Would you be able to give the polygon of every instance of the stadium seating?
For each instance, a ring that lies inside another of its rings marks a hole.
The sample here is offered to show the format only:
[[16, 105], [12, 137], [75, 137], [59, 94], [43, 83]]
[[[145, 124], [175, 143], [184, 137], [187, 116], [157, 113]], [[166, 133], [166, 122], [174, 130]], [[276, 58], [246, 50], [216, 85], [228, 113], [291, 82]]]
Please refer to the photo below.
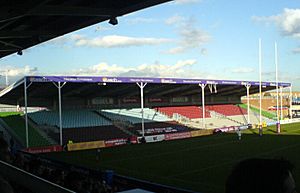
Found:
[[[197, 106], [178, 106], [174, 107], [161, 107], [155, 108], [162, 113], [163, 113], [169, 116], [169, 117], [173, 117], [173, 114], [179, 114], [186, 117], [190, 119], [202, 118], [203, 117], [202, 108]], [[205, 116], [206, 118], [210, 117], [210, 116], [209, 112], [205, 112]]]
[[[133, 124], [140, 123], [142, 122], [142, 113], [140, 108], [135, 108], [131, 109], [110, 109], [97, 111], [112, 120], [117, 120], [128, 121]], [[144, 108], [144, 122], [163, 122], [170, 121], [172, 120], [165, 115], [164, 115], [152, 109], [148, 108]]]
[[66, 143], [70, 140], [74, 142], [84, 142], [88, 141], [105, 140], [119, 138], [127, 138], [131, 136], [127, 134], [116, 127], [111, 125], [111, 126], [92, 127], [76, 128], [70, 128], [64, 129], [63, 134], [63, 142]]
[[247, 114], [247, 111], [243, 109], [242, 109], [237, 106], [230, 104], [226, 104], [222, 105], [209, 105], [205, 107], [206, 109], [206, 110], [210, 111], [214, 111], [218, 113], [226, 116], [243, 115]]
[[[127, 116], [127, 115], [118, 114], [118, 112], [114, 112], [113, 110], [108, 110], [110, 111], [103, 110], [105, 111], [99, 111], [99, 113], [100, 113], [106, 117], [112, 120], [113, 121], [127, 121], [133, 124], [138, 123], [142, 122], [141, 121], [141, 119], [136, 117]], [[149, 121], [145, 119], [144, 121], [146, 122]]]
[[[108, 120], [94, 112], [89, 110], [67, 110], [62, 112], [62, 127], [65, 128], [89, 127], [101, 126], [112, 125], [111, 121]], [[59, 115], [57, 111], [38, 111], [40, 112], [30, 113], [28, 114], [31, 119], [36, 123], [39, 125], [46, 125], [55, 126], [59, 127]]]

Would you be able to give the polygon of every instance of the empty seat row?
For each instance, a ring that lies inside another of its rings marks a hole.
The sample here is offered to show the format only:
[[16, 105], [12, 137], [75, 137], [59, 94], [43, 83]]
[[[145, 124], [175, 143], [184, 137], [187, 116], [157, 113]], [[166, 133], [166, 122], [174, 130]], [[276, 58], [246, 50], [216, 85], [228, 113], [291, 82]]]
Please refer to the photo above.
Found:
[[[119, 120], [128, 121], [133, 124], [142, 122], [142, 110], [139, 108], [135, 108], [133, 109], [108, 109], [99, 111], [97, 111], [105, 116], [106, 116], [110, 119], [115, 120]], [[144, 122], [161, 122], [170, 121], [172, 120], [165, 115], [164, 115], [158, 112], [153, 109], [148, 108], [144, 108]]]
[[226, 116], [243, 115], [247, 114], [247, 112], [246, 110], [241, 108], [238, 106], [231, 104], [226, 104], [222, 105], [209, 105], [205, 107], [208, 111], [214, 111], [218, 113]]
[[[62, 116], [62, 127], [65, 128], [89, 127], [99, 126], [112, 125], [111, 121], [108, 120], [104, 118], [92, 111], [88, 110], [66, 110], [68, 111], [63, 111]], [[59, 127], [59, 115], [57, 111], [38, 111], [40, 112], [30, 113], [28, 114], [31, 119], [35, 122], [40, 125], [46, 125], [55, 126]]]

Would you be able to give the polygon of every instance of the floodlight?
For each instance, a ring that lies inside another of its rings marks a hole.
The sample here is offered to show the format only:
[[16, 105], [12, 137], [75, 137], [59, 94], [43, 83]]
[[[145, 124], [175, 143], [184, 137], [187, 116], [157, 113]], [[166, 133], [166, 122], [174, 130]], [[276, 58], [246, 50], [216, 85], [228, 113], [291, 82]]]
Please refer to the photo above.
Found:
[[118, 21], [116, 17], [111, 17], [109, 21], [109, 24], [113, 25], [117, 25], [118, 23]]
[[22, 49], [21, 51], [20, 49], [17, 53], [17, 55], [21, 55], [19, 56], [23, 55]]

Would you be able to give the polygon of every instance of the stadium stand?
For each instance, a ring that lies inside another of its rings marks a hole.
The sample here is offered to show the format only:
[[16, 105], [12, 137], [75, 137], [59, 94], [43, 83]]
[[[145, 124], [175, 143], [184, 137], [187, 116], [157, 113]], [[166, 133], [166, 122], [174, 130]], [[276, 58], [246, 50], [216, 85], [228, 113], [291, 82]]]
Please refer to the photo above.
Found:
[[[64, 144], [71, 140], [74, 142], [83, 142], [101, 140], [105, 140], [117, 138], [127, 138], [133, 136], [141, 136], [141, 127], [142, 117], [141, 108], [132, 108], [130, 109], [107, 109], [95, 110], [91, 109], [69, 110], [64, 110], [62, 114], [63, 140]], [[193, 128], [202, 128], [202, 107], [194, 106], [177, 106], [173, 107], [144, 108], [145, 135], [187, 131]], [[59, 141], [59, 116], [57, 111], [48, 111], [44, 110], [31, 113], [29, 113], [29, 128], [30, 146], [46, 146], [52, 144], [57, 144]], [[206, 106], [205, 119], [206, 128], [217, 128], [227, 126], [237, 126], [247, 124], [245, 106], [241, 105], [237, 106], [232, 104], [224, 105], [210, 105]], [[20, 138], [23, 144], [25, 144], [25, 127], [23, 118], [19, 115], [12, 115], [12, 116], [2, 118], [8, 126], [14, 128], [17, 138]], [[177, 122], [168, 117], [178, 114], [188, 118], [187, 121], [183, 121]], [[259, 119], [257, 113], [250, 111], [250, 120], [255, 124], [259, 123]], [[264, 117], [263, 121], [268, 122], [273, 121]]]
[[[127, 138], [131, 136], [127, 134], [118, 128], [114, 126], [110, 125], [110, 126], [91, 127], [77, 128], [67, 128], [63, 130], [63, 143], [67, 144], [66, 143], [70, 140], [74, 142], [85, 142], [90, 141], [105, 140], [117, 138]], [[57, 135], [59, 135], [58, 132]]]
[[[63, 138], [63, 142], [64, 144], [71, 140], [74, 142], [81, 142], [112, 139], [117, 138], [128, 138], [134, 135], [142, 135], [137, 131], [141, 130], [142, 114], [140, 108], [134, 108], [130, 109], [112, 109], [92, 110], [88, 109], [72, 110], [64, 110], [62, 114]], [[188, 130], [188, 127], [184, 126], [172, 121], [173, 120], [161, 113], [149, 108], [144, 108], [144, 115], [145, 127], [148, 133], [152, 133], [179, 132]], [[29, 115], [30, 128], [33, 128], [32, 125], [39, 127], [41, 131], [46, 130], [44, 131], [48, 135], [43, 137], [44, 136], [37, 137], [43, 139], [48, 138], [58, 143], [59, 139], [59, 116], [57, 111], [49, 111], [44, 110], [27, 114]], [[25, 142], [25, 134], [22, 129], [22, 138]], [[49, 144], [41, 143], [37, 141], [41, 147]], [[24, 126], [24, 119], [22, 123], [23, 128]], [[120, 124], [120, 122], [127, 123], [125, 124]]]
[[[141, 118], [134, 117], [126, 115], [119, 114], [118, 111], [110, 110], [106, 111], [97, 111], [100, 113], [104, 116], [113, 121], [118, 121], [129, 122], [131, 124], [140, 123], [141, 121], [142, 123]], [[151, 121], [146, 119], [144, 120], [145, 122], [149, 121]]]
[[[82, 110], [67, 110], [63, 111], [62, 116], [62, 121], [63, 119], [62, 126], [64, 128], [68, 128], [87, 127], [104, 126], [108, 125], [112, 125], [112, 123], [108, 120], [103, 117], [100, 116], [96, 113], [92, 111], [88, 110], [80, 109]], [[37, 112], [31, 113], [28, 114], [30, 118], [31, 119], [36, 123], [39, 125], [46, 125], [55, 126], [59, 127], [59, 115], [57, 111], [41, 111]]]
[[[203, 117], [202, 112], [202, 108], [197, 106], [177, 106], [173, 107], [157, 107], [156, 110], [160, 112], [165, 114], [170, 117], [173, 117], [173, 114], [179, 114], [186, 117], [190, 119], [201, 118]], [[209, 112], [205, 112], [205, 117], [210, 117], [210, 116]]]
[[[209, 105], [205, 106], [205, 116], [206, 116], [205, 120], [206, 128], [216, 128], [228, 126], [232, 126], [247, 125], [247, 107], [243, 104], [223, 104], [221, 105]], [[169, 116], [174, 117], [174, 115], [179, 114], [191, 120], [188, 124], [188, 122], [185, 124], [197, 128], [201, 127], [202, 117], [202, 107], [194, 106], [181, 106], [179, 107], [161, 107], [155, 108], [159, 111]], [[255, 108], [251, 107], [250, 115], [250, 119], [253, 124], [259, 124], [259, 116]], [[273, 114], [263, 111], [263, 116], [262, 120], [267, 123], [272, 122]]]

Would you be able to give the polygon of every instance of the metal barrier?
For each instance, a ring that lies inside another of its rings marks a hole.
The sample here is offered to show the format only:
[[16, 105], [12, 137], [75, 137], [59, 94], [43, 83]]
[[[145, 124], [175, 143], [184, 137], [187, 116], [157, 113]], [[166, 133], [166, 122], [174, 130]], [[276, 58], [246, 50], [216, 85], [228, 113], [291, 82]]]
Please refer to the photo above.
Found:
[[165, 185], [149, 182], [147, 181], [134, 178], [120, 175], [116, 174], [113, 175], [113, 180], [114, 184], [117, 184], [121, 186], [126, 186], [129, 188], [141, 188], [150, 191], [164, 193], [200, 193], [194, 191], [178, 188], [173, 187]]

